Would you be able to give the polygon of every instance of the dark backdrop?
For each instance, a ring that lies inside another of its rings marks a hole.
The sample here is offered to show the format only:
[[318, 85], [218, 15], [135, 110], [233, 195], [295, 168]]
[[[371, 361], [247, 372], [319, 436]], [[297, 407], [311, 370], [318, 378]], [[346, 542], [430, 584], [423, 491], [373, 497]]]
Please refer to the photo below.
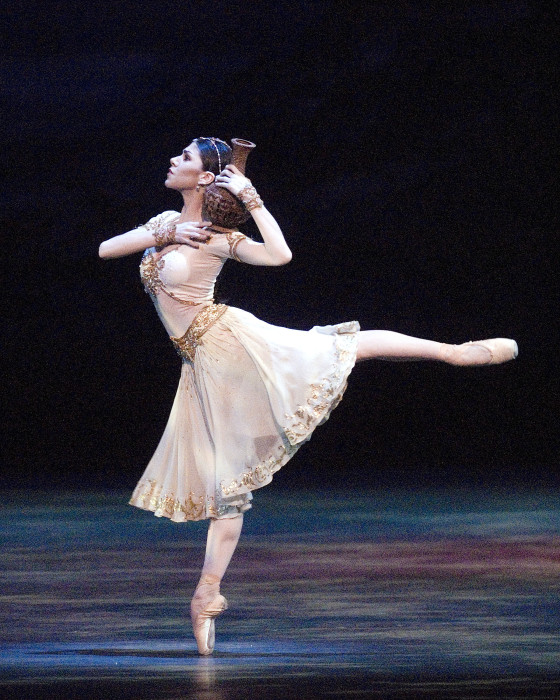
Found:
[[4, 337], [6, 486], [133, 486], [155, 448], [171, 406], [180, 364], [138, 280], [139, 255], [110, 262], [97, 259], [98, 243], [180, 203], [176, 194], [162, 187], [169, 159], [197, 135], [240, 136], [257, 142], [247, 171], [283, 228], [295, 257], [289, 266], [272, 270], [228, 263], [220, 284], [220, 297], [269, 321], [298, 328], [358, 318], [364, 328], [385, 328], [454, 343], [498, 334], [518, 339], [520, 359], [502, 367], [463, 370], [442, 365], [370, 363], [354, 370], [346, 397], [329, 421], [278, 476], [279, 483], [328, 485], [551, 484], [558, 478], [555, 260], [551, 251], [552, 137], [557, 126], [551, 53], [555, 23], [537, 4], [520, 0], [469, 2], [223, 2], [144, 1], [12, 3], [2, 14], [8, 29], [1, 59], [7, 180], [3, 190], [6, 280]]

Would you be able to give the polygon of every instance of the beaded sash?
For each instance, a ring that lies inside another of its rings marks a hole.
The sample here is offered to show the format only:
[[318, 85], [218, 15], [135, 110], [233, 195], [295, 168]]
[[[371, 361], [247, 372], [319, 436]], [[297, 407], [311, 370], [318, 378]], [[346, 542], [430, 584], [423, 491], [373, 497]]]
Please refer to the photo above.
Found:
[[171, 340], [178, 354], [184, 359], [194, 362], [196, 350], [201, 338], [204, 334], [225, 312], [229, 307], [224, 304], [213, 304], [204, 308], [194, 317], [193, 321], [184, 335], [180, 337], [170, 337]]

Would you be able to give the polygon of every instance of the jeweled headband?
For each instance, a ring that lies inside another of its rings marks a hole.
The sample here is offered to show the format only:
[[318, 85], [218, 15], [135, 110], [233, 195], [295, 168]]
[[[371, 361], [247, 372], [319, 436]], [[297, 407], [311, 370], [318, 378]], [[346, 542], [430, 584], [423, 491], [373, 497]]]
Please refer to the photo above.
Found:
[[216, 151], [217, 152], [219, 168], [219, 172], [223, 171], [222, 170], [221, 165], [221, 159], [219, 150], [216, 145], [216, 141], [217, 141], [227, 146], [227, 143], [216, 137], [199, 137], [199, 140], [210, 140]]

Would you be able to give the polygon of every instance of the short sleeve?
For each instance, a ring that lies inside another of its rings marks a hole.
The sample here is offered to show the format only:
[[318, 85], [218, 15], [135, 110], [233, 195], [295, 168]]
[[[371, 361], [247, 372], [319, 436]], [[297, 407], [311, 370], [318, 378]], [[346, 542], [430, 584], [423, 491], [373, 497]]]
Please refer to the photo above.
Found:
[[143, 228], [151, 232], [155, 231], [162, 225], [166, 223], [170, 223], [171, 221], [179, 216], [178, 212], [172, 210], [168, 210], [156, 216], [152, 217], [149, 221], [142, 225], [137, 228]]
[[241, 241], [246, 239], [248, 237], [238, 231], [233, 231], [223, 234], [215, 234], [209, 242], [209, 246], [214, 254], [223, 259], [233, 259], [239, 262], [243, 262], [238, 257], [236, 253], [237, 247]]

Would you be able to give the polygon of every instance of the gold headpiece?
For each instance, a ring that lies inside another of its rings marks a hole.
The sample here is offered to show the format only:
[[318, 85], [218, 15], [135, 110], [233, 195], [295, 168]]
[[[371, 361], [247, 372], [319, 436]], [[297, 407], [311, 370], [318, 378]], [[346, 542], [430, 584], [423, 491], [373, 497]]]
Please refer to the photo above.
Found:
[[199, 137], [199, 140], [210, 140], [216, 151], [218, 156], [219, 172], [223, 171], [222, 170], [221, 165], [221, 159], [219, 150], [216, 145], [216, 141], [217, 141], [227, 146], [227, 143], [216, 137]]

